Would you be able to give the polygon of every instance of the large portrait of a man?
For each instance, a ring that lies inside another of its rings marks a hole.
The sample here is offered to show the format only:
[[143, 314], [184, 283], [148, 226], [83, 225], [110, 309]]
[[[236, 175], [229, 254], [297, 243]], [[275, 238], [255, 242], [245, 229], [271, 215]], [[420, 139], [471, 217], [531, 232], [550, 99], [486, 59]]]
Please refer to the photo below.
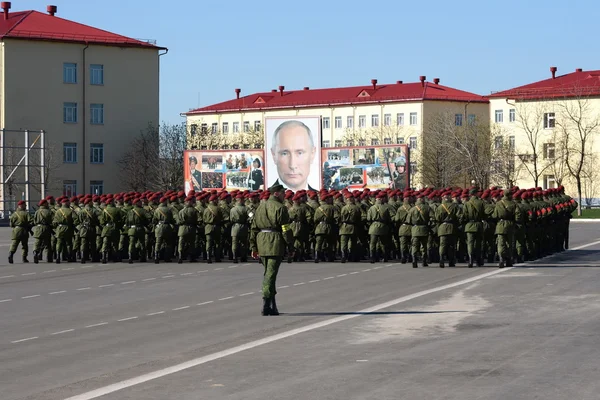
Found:
[[307, 190], [319, 190], [321, 185], [320, 117], [302, 117], [265, 118], [266, 167], [265, 171], [267, 187], [279, 184], [292, 191]]

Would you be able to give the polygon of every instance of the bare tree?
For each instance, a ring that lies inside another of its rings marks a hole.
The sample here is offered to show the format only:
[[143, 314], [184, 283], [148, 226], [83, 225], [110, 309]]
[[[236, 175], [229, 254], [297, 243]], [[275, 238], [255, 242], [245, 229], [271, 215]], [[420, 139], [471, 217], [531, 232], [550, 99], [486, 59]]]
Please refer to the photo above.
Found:
[[576, 183], [578, 200], [578, 215], [581, 216], [581, 206], [583, 195], [583, 188], [584, 172], [587, 160], [592, 156], [592, 144], [594, 137], [598, 134], [600, 127], [600, 116], [594, 109], [589, 97], [581, 94], [581, 92], [577, 90], [566, 95], [566, 99], [557, 103], [557, 107], [559, 111], [559, 117], [556, 122], [562, 134], [566, 167]]
[[507, 135], [503, 130], [497, 130], [494, 134], [493, 140], [491, 146], [491, 157], [490, 180], [492, 184], [506, 188], [511, 188], [514, 184], [517, 178], [519, 172], [516, 167], [516, 156], [515, 149], [510, 139], [510, 135]]
[[[45, 160], [44, 165], [44, 181], [46, 185], [46, 191], [49, 193], [53, 193], [62, 190], [62, 188], [58, 186], [58, 181], [55, 176], [56, 171], [60, 168], [63, 163], [63, 154], [61, 150], [58, 146], [47, 143], [44, 153]], [[30, 164], [35, 167], [30, 168], [30, 181], [36, 182], [30, 185], [32, 189], [41, 194], [41, 179], [40, 175], [41, 171], [41, 153], [40, 149], [34, 147], [30, 152], [29, 156]]]
[[587, 157], [587, 158], [582, 171], [582, 177], [583, 193], [585, 201], [586, 206], [589, 207], [593, 204], [595, 198], [598, 196], [600, 187], [600, 171], [598, 171], [598, 157], [595, 153]]
[[543, 155], [548, 158], [548, 172], [553, 176], [556, 183], [559, 186], [563, 185], [569, 177], [569, 173], [566, 162], [567, 154], [564, 134], [563, 136], [561, 129], [554, 129], [552, 135], [553, 153]]
[[554, 125], [554, 113], [545, 112], [544, 103], [530, 102], [519, 102], [515, 104], [511, 104], [515, 107], [515, 122], [522, 132], [525, 139], [524, 151], [518, 150], [519, 157], [518, 159], [523, 168], [521, 169], [528, 173], [533, 181], [535, 186], [539, 186], [539, 181], [551, 164], [546, 162], [544, 158], [539, 155], [543, 153], [544, 139], [545, 133], [543, 128], [552, 128]]
[[175, 190], [180, 187], [184, 179], [184, 166], [183, 153], [186, 148], [186, 133], [184, 125], [171, 125], [164, 123], [160, 126], [159, 133], [159, 142], [160, 148], [159, 155], [160, 159], [155, 169], [157, 176], [157, 186], [159, 190]]

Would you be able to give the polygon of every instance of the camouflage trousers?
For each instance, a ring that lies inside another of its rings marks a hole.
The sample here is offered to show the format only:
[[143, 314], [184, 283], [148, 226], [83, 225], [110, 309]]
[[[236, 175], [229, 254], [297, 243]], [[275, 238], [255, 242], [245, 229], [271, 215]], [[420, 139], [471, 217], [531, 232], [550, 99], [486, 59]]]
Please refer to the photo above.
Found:
[[263, 298], [269, 299], [274, 297], [277, 293], [276, 288], [276, 281], [280, 266], [282, 261], [282, 257], [261, 257], [261, 260], [264, 267], [262, 290]]

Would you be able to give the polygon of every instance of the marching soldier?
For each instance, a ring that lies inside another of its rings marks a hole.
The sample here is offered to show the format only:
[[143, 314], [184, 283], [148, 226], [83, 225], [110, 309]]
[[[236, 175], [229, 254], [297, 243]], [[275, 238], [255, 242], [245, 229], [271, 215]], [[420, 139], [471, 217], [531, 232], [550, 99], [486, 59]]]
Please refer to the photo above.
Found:
[[371, 206], [367, 213], [367, 219], [370, 224], [369, 230], [370, 242], [370, 249], [371, 263], [374, 263], [379, 260], [379, 255], [383, 255], [384, 262], [387, 262], [387, 253], [385, 250], [385, 246], [387, 243], [385, 239], [386, 235], [389, 235], [390, 228], [392, 221], [389, 208], [383, 206], [383, 203], [387, 196], [386, 196], [385, 192], [380, 192], [376, 197], [375, 204]]
[[242, 262], [246, 262], [248, 251], [247, 246], [249, 229], [248, 224], [248, 212], [246, 207], [244, 204], [244, 195], [240, 192], [236, 197], [235, 205], [231, 209], [230, 213], [231, 233], [231, 238], [233, 257], [233, 262], [237, 264], [240, 257]]
[[92, 206], [92, 202], [91, 198], [84, 199], [84, 207], [80, 209], [79, 216], [79, 227], [78, 234], [80, 237], [80, 248], [82, 252], [81, 259], [81, 263], [85, 264], [89, 256], [92, 261], [97, 261], [96, 234], [96, 229], [99, 225], [99, 213]]
[[287, 208], [283, 205], [284, 187], [278, 184], [270, 188], [271, 197], [257, 208], [252, 224], [250, 240], [253, 258], [260, 258], [264, 267], [262, 291], [263, 299], [262, 316], [279, 315], [275, 298], [277, 293], [276, 288], [276, 280], [282, 260], [286, 250], [293, 255], [293, 240]]
[[34, 262], [36, 265], [42, 257], [43, 251], [46, 250], [49, 263], [53, 261], [53, 250], [51, 247], [52, 227], [53, 215], [48, 206], [48, 200], [42, 199], [39, 203], [39, 207], [36, 211], [33, 220], [34, 226], [33, 230], [35, 239], [33, 252]]
[[318, 263], [321, 259], [325, 260], [325, 250], [328, 254], [327, 258], [330, 262], [334, 262], [334, 255], [336, 238], [332, 236], [334, 224], [335, 224], [335, 210], [332, 204], [333, 197], [325, 192], [321, 196], [321, 200], [322, 204], [316, 209], [313, 218], [315, 226], [315, 235], [316, 239], [315, 248], [315, 257], [314, 262]]
[[497, 237], [497, 252], [499, 256], [499, 268], [509, 267], [512, 266], [512, 259], [513, 255], [512, 250], [512, 245], [514, 236], [515, 216], [516, 206], [512, 200], [510, 191], [505, 190], [502, 199], [497, 202], [494, 209], [493, 216], [497, 221], [495, 233]]
[[141, 262], [146, 262], [146, 258], [147, 254], [146, 249], [146, 227], [149, 221], [149, 215], [146, 210], [142, 206], [141, 198], [134, 198], [132, 206], [128, 213], [126, 222], [129, 246], [128, 247], [129, 264], [132, 264], [134, 255], [137, 248]]
[[194, 246], [197, 227], [200, 217], [195, 207], [194, 209], [195, 200], [195, 196], [188, 196], [185, 200], [185, 204], [179, 213], [179, 226], [178, 235], [179, 239], [178, 244], [178, 263], [181, 264], [185, 255], [189, 253], [189, 258], [191, 262], [196, 262], [196, 254], [192, 251]]
[[340, 211], [341, 224], [339, 232], [341, 236], [340, 238], [341, 250], [342, 255], [341, 262], [344, 263], [348, 260], [353, 260], [356, 249], [356, 239], [358, 227], [361, 221], [361, 210], [356, 204], [352, 192], [345, 192], [346, 204]]
[[312, 218], [312, 208], [305, 203], [304, 204], [305, 195], [302, 193], [297, 193], [292, 199], [293, 204], [289, 210], [289, 215], [293, 234], [295, 251], [295, 261], [304, 261], [309, 245], [310, 229]]
[[164, 258], [166, 262], [170, 262], [173, 253], [172, 244], [172, 234], [175, 225], [175, 221], [172, 209], [167, 205], [168, 201], [167, 197], [162, 197], [158, 206], [154, 212], [153, 221], [155, 237], [154, 260], [155, 264], [158, 264], [160, 259], [160, 254], [164, 249]]
[[455, 267], [456, 239], [458, 221], [460, 217], [458, 207], [458, 205], [451, 200], [451, 193], [448, 192], [444, 193], [442, 203], [436, 208], [435, 215], [435, 219], [439, 225], [438, 230], [438, 234], [440, 242], [439, 251], [439, 268], [445, 268], [445, 261], [448, 260], [450, 267]]
[[406, 264], [410, 256], [411, 228], [412, 227], [407, 218], [411, 207], [409, 194], [407, 192], [404, 196], [402, 205], [398, 209], [395, 216], [394, 221], [398, 227], [399, 242], [399, 246], [401, 261], [402, 264]]
[[427, 243], [429, 235], [429, 227], [431, 216], [431, 209], [427, 203], [423, 199], [424, 194], [419, 194], [417, 198], [416, 202], [409, 212], [407, 219], [412, 226], [411, 231], [411, 249], [413, 258], [412, 263], [413, 269], [418, 267], [417, 261], [420, 254], [422, 257], [423, 268], [424, 267], [428, 266], [427, 259]]
[[464, 230], [466, 234], [466, 239], [468, 258], [468, 267], [472, 268], [476, 262], [479, 268], [483, 265], [483, 246], [484, 230], [483, 222], [485, 218], [485, 205], [483, 201], [477, 197], [477, 189], [471, 189], [469, 193], [470, 197], [468, 201], [464, 203], [463, 212]]
[[124, 217], [122, 209], [115, 206], [113, 196], [106, 198], [105, 202], [106, 206], [103, 210], [99, 217], [99, 221], [102, 226], [101, 236], [103, 240], [102, 247], [102, 263], [107, 264], [109, 255], [117, 262], [121, 260], [118, 247], [120, 236], [120, 232], [124, 222]]
[[221, 251], [220, 246], [221, 232], [221, 228], [224, 218], [222, 208], [217, 205], [218, 195], [215, 194], [210, 197], [203, 216], [203, 220], [205, 227], [204, 233], [206, 238], [207, 263], [211, 264], [214, 257], [215, 262], [221, 262]]
[[74, 261], [75, 257], [72, 249], [73, 237], [75, 231], [75, 227], [79, 223], [77, 215], [70, 207], [70, 202], [68, 198], [64, 198], [62, 201], [62, 205], [57, 211], [54, 216], [53, 225], [54, 225], [57, 238], [57, 254], [56, 263], [60, 264], [62, 256], [66, 254], [69, 260]]
[[9, 251], [8, 262], [13, 265], [13, 256], [16, 252], [19, 244], [21, 245], [22, 253], [22, 262], [27, 263], [29, 262], [27, 258], [28, 252], [28, 240], [33, 220], [30, 215], [25, 209], [26, 205], [25, 201], [22, 200], [17, 203], [17, 210], [11, 214], [9, 221], [12, 229], [12, 242]]

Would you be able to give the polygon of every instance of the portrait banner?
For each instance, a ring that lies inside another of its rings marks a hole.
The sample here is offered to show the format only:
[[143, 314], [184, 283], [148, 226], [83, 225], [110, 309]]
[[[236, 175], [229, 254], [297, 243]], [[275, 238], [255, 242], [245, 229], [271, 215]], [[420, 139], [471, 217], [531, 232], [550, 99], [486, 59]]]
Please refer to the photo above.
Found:
[[286, 188], [294, 191], [305, 190], [321, 190], [321, 181], [321, 116], [296, 116], [294, 117], [272, 117], [265, 118], [265, 163], [266, 185], [267, 189], [279, 183]]

